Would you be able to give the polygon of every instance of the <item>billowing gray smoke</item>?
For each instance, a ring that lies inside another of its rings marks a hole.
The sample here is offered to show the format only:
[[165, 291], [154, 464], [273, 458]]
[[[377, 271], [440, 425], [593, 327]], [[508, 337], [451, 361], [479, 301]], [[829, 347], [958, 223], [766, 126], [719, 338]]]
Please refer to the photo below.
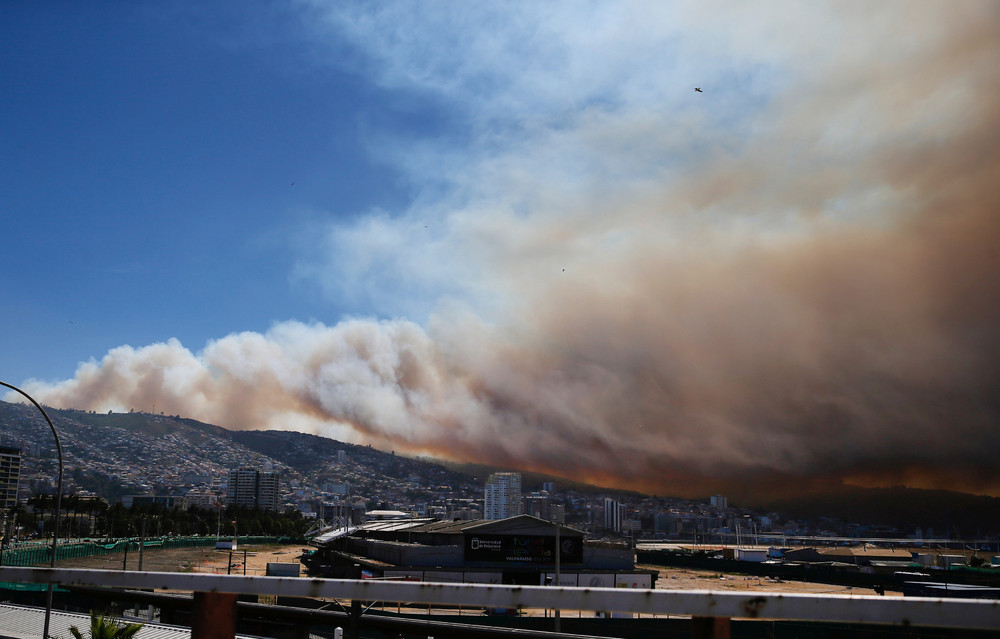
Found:
[[[646, 108], [585, 109], [560, 127], [546, 126], [455, 178], [465, 190], [435, 221], [446, 229], [429, 245], [390, 247], [396, 276], [459, 281], [466, 300], [442, 300], [428, 323], [350, 319], [331, 325], [283, 322], [265, 334], [230, 334], [194, 354], [175, 340], [140, 348], [121, 347], [79, 369], [74, 379], [56, 385], [28, 384], [29, 389], [49, 405], [93, 409], [163, 410], [231, 427], [301, 429], [385, 448], [491, 463], [670, 494], [694, 494], [782, 486], [803, 490], [822, 480], [951, 488], [1000, 494], [1000, 133], [1000, 22], [996, 5], [968, 2], [931, 11], [886, 28], [893, 15], [846, 15], [832, 27], [842, 46], [824, 52], [809, 48], [811, 32], [794, 36], [807, 61], [739, 126], [688, 111], [674, 118]], [[542, 171], [558, 151], [592, 160], [577, 183], [573, 168]], [[329, 230], [331, 246], [349, 235], [357, 251], [378, 250], [359, 227]], [[302, 270], [343, 278], [335, 258]], [[402, 229], [417, 224], [410, 213], [371, 227]]]

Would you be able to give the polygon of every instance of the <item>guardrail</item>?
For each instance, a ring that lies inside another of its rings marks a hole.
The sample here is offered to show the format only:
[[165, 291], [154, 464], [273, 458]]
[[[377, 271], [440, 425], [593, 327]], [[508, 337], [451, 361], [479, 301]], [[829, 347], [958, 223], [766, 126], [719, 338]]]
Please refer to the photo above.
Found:
[[259, 594], [372, 601], [394, 601], [502, 608], [541, 608], [683, 615], [712, 622], [700, 637], [727, 637], [729, 618], [817, 621], [997, 630], [1000, 626], [1000, 600], [970, 600], [915, 597], [750, 593], [602, 588], [577, 588], [331, 579], [45, 568], [0, 567], [0, 581], [50, 583], [65, 586], [89, 586], [181, 590], [194, 592], [196, 605], [202, 612], [196, 613], [194, 637], [198, 637], [199, 618], [218, 627], [220, 620], [231, 614], [234, 634], [236, 594]]

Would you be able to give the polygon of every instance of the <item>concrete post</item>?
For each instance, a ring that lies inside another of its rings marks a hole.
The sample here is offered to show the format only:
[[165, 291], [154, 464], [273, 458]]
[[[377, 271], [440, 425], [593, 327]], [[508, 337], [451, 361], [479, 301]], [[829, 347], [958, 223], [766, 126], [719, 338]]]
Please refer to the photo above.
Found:
[[194, 597], [194, 612], [192, 622], [192, 639], [234, 639], [236, 634], [237, 612], [237, 597], [236, 593], [195, 592]]
[[731, 620], [727, 617], [712, 617], [694, 616], [692, 619], [692, 639], [731, 639]]

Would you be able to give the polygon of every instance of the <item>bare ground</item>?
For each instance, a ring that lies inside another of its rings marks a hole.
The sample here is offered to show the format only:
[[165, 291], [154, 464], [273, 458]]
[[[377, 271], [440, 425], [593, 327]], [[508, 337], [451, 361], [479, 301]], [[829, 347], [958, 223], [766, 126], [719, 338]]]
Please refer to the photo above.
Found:
[[[710, 590], [714, 591], [858, 595], [875, 595], [872, 589], [798, 581], [783, 581], [738, 574], [723, 574], [702, 570], [640, 565], [636, 568], [657, 570], [656, 590]], [[230, 555], [229, 551], [206, 548], [188, 548], [184, 549], [152, 550], [144, 552], [142, 569], [148, 571], [226, 574]], [[301, 552], [312, 550], [307, 546], [291, 545], [287, 546], [257, 546], [242, 548], [232, 553], [232, 574], [244, 574], [244, 550], [246, 550], [246, 575], [265, 575], [267, 562], [298, 563]], [[109, 555], [64, 560], [59, 562], [59, 568], [123, 569], [124, 555]], [[127, 570], [138, 570], [138, 553], [128, 553]], [[526, 609], [521, 613], [528, 616], [549, 616], [552, 612], [542, 609]], [[566, 617], [591, 616], [592, 612], [569, 610], [562, 612]], [[481, 614], [480, 609], [459, 609], [457, 614]], [[456, 608], [435, 609], [435, 613], [456, 614]], [[886, 596], [901, 596], [901, 593], [887, 592]], [[408, 612], [424, 612], [427, 608], [419, 608]]]
[[[679, 568], [667, 568], [659, 566], [640, 566], [636, 568], [656, 570], [659, 574], [655, 589], [673, 590], [750, 591], [754, 592], [822, 594], [863, 595], [876, 595], [875, 591], [869, 588], [847, 586], [801, 581], [772, 580], [767, 578], [733, 573], [724, 574], [710, 571]], [[886, 596], [902, 596], [901, 592], [885, 592]]]
[[[201, 547], [194, 548], [156, 549], [143, 551], [142, 570], [160, 572], [189, 572], [226, 574], [230, 551]], [[244, 574], [244, 556], [246, 561], [245, 575], [265, 575], [267, 563], [299, 563], [299, 558], [303, 551], [311, 550], [308, 546], [294, 545], [270, 545], [266, 546], [248, 546], [232, 552], [232, 574]], [[127, 556], [119, 554], [60, 560], [57, 565], [63, 568], [80, 568], [118, 570], [139, 570], [139, 552], [130, 552]]]
[[[678, 590], [752, 591], [756, 592], [875, 595], [872, 589], [799, 581], [784, 581], [739, 574], [722, 574], [705, 570], [640, 565], [636, 568], [656, 570], [659, 574], [655, 589]], [[230, 555], [229, 551], [201, 547], [162, 550], [158, 549], [144, 551], [142, 569], [148, 571], [226, 574]], [[300, 545], [247, 546], [232, 553], [232, 574], [244, 574], [244, 550], [246, 550], [246, 575], [265, 575], [267, 563], [299, 563], [300, 554], [312, 548]], [[127, 564], [122, 554], [60, 560], [58, 566], [68, 568], [117, 569], [139, 570], [139, 553], [128, 553]]]

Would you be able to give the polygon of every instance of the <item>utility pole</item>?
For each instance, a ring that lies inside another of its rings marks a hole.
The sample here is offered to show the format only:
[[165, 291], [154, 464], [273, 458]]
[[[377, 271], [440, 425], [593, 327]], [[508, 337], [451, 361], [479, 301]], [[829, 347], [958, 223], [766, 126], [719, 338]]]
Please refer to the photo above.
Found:
[[[557, 588], [561, 587], [561, 525], [555, 521], [555, 579]], [[557, 607], [554, 611], [554, 632], [558, 633], [561, 632], [561, 622], [560, 611]]]
[[8, 541], [8, 525], [7, 510], [3, 509], [3, 518], [2, 539], [0, 539], [0, 566], [3, 566], [3, 554], [6, 549]]
[[[55, 503], [55, 514], [50, 559], [50, 569], [55, 567], [61, 509], [61, 501], [63, 490], [63, 481], [64, 465], [61, 444], [56, 430], [49, 416], [38, 402], [24, 391], [17, 387], [0, 380], [0, 385], [17, 392], [26, 398], [38, 409], [49, 426], [55, 440], [58, 463], [58, 470]], [[43, 639], [49, 639], [50, 621], [53, 597], [53, 583], [48, 586], [44, 622], [42, 635]]]
[[144, 516], [140, 521], [140, 534], [138, 567], [137, 568], [138, 572], [143, 570], [144, 547], [146, 526], [146, 520]]

